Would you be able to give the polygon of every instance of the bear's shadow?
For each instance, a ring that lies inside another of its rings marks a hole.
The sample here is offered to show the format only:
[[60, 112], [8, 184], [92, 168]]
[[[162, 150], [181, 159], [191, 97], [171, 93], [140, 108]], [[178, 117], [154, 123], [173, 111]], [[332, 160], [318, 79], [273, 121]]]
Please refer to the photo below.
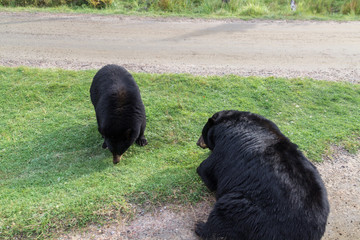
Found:
[[[21, 178], [22, 186], [31, 185], [35, 184], [39, 186], [47, 186], [55, 184], [62, 181], [69, 181], [96, 172], [100, 172], [109, 167], [113, 166], [111, 153], [101, 147], [103, 140], [98, 132], [96, 123], [93, 124], [73, 126], [69, 128], [61, 128], [51, 132], [37, 135], [34, 139], [22, 142], [15, 142], [9, 146], [10, 158], [17, 158], [17, 162], [10, 163], [14, 169], [20, 169], [20, 172], [14, 172], [14, 180]], [[22, 168], [15, 166], [21, 162]]]

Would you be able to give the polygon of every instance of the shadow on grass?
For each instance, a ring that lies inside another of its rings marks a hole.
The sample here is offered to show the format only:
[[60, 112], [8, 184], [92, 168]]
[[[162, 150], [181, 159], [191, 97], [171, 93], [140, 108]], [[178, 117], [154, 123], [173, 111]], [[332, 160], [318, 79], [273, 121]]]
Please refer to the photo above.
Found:
[[68, 181], [82, 176], [101, 171], [113, 165], [110, 152], [101, 148], [102, 139], [97, 130], [96, 123], [88, 125], [79, 125], [70, 127], [60, 128], [55, 131], [36, 136], [32, 139], [27, 141], [14, 143], [7, 146], [4, 155], [8, 159], [4, 159], [6, 179], [9, 185], [25, 187], [32, 186], [47, 186], [58, 183], [61, 179]]
[[191, 156], [178, 155], [178, 160], [182, 158], [187, 158], [193, 163], [176, 163], [172, 162], [172, 163], [162, 167], [155, 173], [142, 180], [142, 182], [138, 184], [132, 193], [127, 197], [129, 201], [138, 203], [145, 206], [149, 203], [161, 203], [165, 202], [182, 203], [194, 203], [199, 201], [210, 194], [209, 192], [201, 180], [196, 171], [199, 164], [209, 156], [209, 152], [208, 151]]

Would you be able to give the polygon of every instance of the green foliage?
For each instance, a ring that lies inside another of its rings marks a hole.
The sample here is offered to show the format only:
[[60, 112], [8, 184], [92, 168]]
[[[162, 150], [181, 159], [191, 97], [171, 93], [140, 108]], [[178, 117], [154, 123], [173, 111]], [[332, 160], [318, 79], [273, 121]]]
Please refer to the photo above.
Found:
[[344, 3], [341, 8], [341, 12], [344, 14], [347, 14], [360, 15], [360, 0], [349, 0]]
[[7, 6], [20, 6], [24, 7], [28, 6], [39, 7], [54, 7], [63, 5], [72, 6], [78, 6], [87, 5], [94, 8], [103, 8], [112, 5], [113, 0], [0, 0], [0, 5]]
[[316, 1], [310, 0], [305, 0], [301, 2], [303, 9], [307, 9], [315, 14], [332, 14], [336, 13], [349, 14], [354, 14], [359, 15], [360, 13], [360, 0], [320, 0]]
[[235, 17], [247, 19], [252, 18], [309, 19], [313, 18], [320, 19], [349, 19], [358, 20], [360, 13], [360, 0], [300, 0], [296, 1], [297, 9], [293, 12], [290, 7], [290, 0], [0, 0], [0, 5], [7, 6], [40, 7], [49, 7], [68, 6], [66, 7], [61, 7], [61, 11], [74, 11], [96, 12], [95, 8], [101, 8], [103, 13], [153, 15], [182, 15], [194, 17]]
[[173, 74], [163, 75], [137, 73], [133, 75], [139, 86], [146, 109], [147, 125], [145, 135], [149, 142], [146, 147], [131, 146], [118, 165], [113, 165], [111, 152], [101, 149], [102, 139], [97, 130], [95, 114], [89, 96], [89, 88], [95, 71], [42, 70], [26, 68], [0, 68], [0, 184], [0, 239], [53, 238], [55, 232], [85, 225], [124, 214], [129, 215], [133, 211], [130, 204], [155, 204], [159, 202], [196, 202], [209, 194], [196, 173], [196, 167], [209, 155], [208, 151], [198, 148], [195, 144], [207, 119], [215, 112], [226, 109], [234, 109], [258, 113], [274, 121], [285, 135], [300, 147], [311, 160], [319, 161], [331, 144], [341, 144], [353, 152], [359, 150], [360, 116], [360, 85], [300, 79], [263, 78], [230, 76], [220, 77], [205, 77]]
[[262, 6], [258, 4], [250, 3], [243, 7], [241, 11], [240, 12], [241, 15], [248, 16], [259, 16], [266, 15], [268, 13], [268, 9], [264, 6]]
[[204, 0], [204, 2], [199, 9], [200, 12], [204, 12], [208, 14], [212, 13], [216, 13], [219, 9], [222, 9], [225, 5], [222, 1], [216, 0]]
[[[193, 11], [208, 14], [227, 14], [224, 12], [234, 13], [238, 13], [243, 16], [265, 16], [269, 14], [269, 10], [279, 14], [283, 13], [287, 14], [291, 14], [290, 4], [290, 0], [231, 0], [227, 1], [217, 0], [146, 0], [146, 9], [151, 10], [169, 12], [182, 13], [191, 12]], [[297, 9], [305, 13], [308, 12], [312, 14], [320, 14], [324, 15], [337, 13], [342, 14], [359, 14], [360, 0], [300, 0], [295, 3], [300, 7]], [[144, 0], [138, 0], [136, 4], [132, 6], [135, 7], [131, 10], [136, 10], [136, 6], [141, 6], [144, 4]], [[133, 2], [137, 0], [127, 0]]]
[[86, 0], [87, 4], [91, 6], [91, 7], [98, 8], [104, 8], [112, 5], [113, 1], [114, 0]]

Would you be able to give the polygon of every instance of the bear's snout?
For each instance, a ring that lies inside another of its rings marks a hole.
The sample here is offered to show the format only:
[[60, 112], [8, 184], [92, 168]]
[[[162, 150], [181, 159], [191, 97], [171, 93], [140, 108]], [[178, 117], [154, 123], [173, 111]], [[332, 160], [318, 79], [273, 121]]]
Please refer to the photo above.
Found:
[[122, 155], [113, 154], [113, 164], [116, 164], [120, 162]]
[[197, 142], [197, 145], [202, 148], [204, 149], [208, 148], [205, 142], [204, 141], [202, 134]]

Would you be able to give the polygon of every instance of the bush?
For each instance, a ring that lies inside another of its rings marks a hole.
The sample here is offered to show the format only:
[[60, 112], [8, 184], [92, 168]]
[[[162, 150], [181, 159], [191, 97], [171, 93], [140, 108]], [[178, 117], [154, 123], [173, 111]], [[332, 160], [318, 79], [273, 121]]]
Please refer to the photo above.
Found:
[[158, 7], [163, 11], [171, 11], [172, 9], [172, 1], [170, 0], [159, 0], [158, 3]]
[[[190, 12], [196, 7], [202, 4], [203, 0], [146, 0], [146, 10], [152, 9], [158, 11], [179, 13], [186, 12]], [[139, 6], [144, 4], [144, 0], [137, 0]]]
[[205, 0], [203, 5], [202, 6], [203, 12], [208, 13], [206, 14], [214, 13], [218, 10], [222, 8], [223, 4], [224, 3], [220, 0]]
[[341, 12], [344, 14], [353, 14], [360, 15], [360, 0], [349, 0], [351, 1], [346, 1], [342, 6]]
[[241, 15], [250, 16], [259, 16], [264, 15], [268, 13], [268, 8], [267, 10], [266, 6], [262, 6], [257, 4], [250, 3], [242, 8], [240, 12]]
[[113, 1], [114, 0], [86, 0], [89, 6], [90, 5], [91, 7], [98, 8], [104, 8], [108, 6], [112, 5]]
[[332, 14], [336, 13], [349, 14], [360, 14], [360, 0], [345, 0], [347, 1], [341, 0], [320, 0], [316, 1], [312, 0], [302, 0], [303, 6], [307, 6], [308, 10], [315, 14], [319, 13], [324, 14]]

